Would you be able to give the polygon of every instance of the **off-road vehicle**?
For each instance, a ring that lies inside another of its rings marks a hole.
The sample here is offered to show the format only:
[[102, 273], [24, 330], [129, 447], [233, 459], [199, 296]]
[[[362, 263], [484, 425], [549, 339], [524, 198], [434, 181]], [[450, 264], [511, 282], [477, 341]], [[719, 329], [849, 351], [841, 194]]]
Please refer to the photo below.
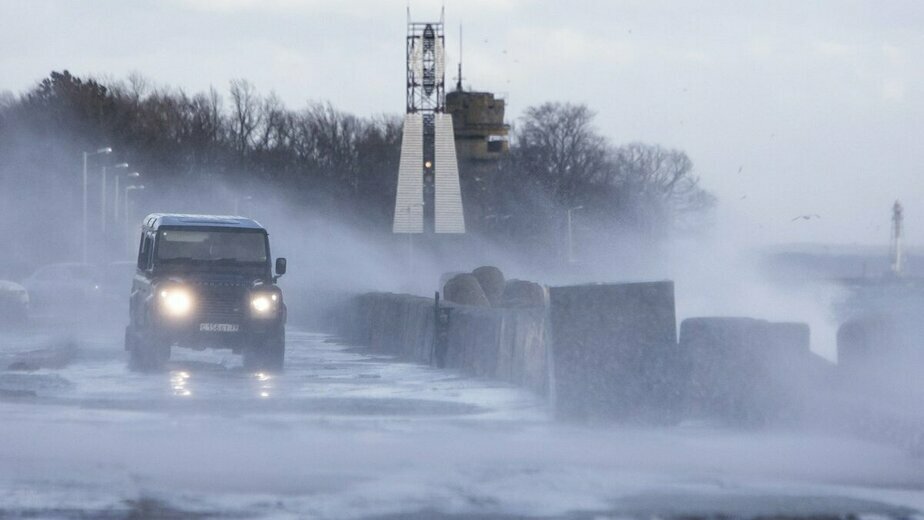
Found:
[[130, 321], [125, 334], [125, 347], [130, 356], [130, 365], [133, 369], [148, 370], [162, 368], [169, 359], [172, 347], [179, 346], [197, 349], [212, 348], [228, 348], [243, 355], [244, 366], [249, 369], [281, 370], [284, 364], [286, 308], [281, 290], [276, 284], [277, 278], [286, 272], [286, 259], [277, 257], [273, 273], [267, 232], [258, 222], [241, 217], [168, 214], [151, 214], [143, 222], [136, 269], [130, 299]]

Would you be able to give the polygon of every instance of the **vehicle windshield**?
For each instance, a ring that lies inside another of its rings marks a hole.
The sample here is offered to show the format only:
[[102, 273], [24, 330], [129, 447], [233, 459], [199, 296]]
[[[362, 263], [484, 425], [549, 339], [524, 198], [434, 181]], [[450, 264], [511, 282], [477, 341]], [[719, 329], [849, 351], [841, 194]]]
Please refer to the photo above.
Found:
[[252, 231], [210, 231], [188, 230], [161, 230], [155, 257], [161, 262], [214, 262], [260, 264], [266, 263], [268, 257], [265, 237], [264, 233]]

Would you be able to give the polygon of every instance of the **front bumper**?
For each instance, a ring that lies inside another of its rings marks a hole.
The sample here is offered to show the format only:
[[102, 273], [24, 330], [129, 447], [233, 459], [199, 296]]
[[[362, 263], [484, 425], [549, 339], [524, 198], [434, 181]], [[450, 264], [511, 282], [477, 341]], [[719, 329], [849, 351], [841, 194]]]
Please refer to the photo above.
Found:
[[162, 316], [149, 331], [152, 337], [148, 339], [161, 344], [199, 349], [204, 348], [229, 348], [235, 351], [248, 346], [258, 345], [282, 336], [285, 323], [285, 313], [283, 309], [277, 317], [265, 319], [248, 318], [240, 320], [231, 320], [213, 321], [209, 317], [200, 318], [172, 319]]

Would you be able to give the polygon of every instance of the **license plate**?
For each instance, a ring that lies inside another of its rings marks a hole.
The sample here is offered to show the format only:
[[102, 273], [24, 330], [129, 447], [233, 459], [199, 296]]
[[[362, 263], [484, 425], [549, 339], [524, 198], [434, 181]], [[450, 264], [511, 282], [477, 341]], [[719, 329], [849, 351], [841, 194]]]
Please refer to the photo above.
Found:
[[203, 332], [239, 332], [239, 324], [217, 323], [201, 323], [199, 330]]

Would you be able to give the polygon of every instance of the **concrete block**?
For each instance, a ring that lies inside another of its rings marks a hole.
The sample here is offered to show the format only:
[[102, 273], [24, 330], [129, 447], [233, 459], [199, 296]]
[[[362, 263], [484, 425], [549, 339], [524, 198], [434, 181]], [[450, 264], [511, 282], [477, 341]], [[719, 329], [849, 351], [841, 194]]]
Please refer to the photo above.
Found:
[[414, 296], [383, 293], [367, 293], [351, 299], [348, 306], [342, 308], [339, 320], [342, 335], [355, 343], [369, 346], [371, 350], [395, 355], [408, 360], [456, 369], [469, 374], [506, 381], [543, 393], [548, 389], [548, 339], [545, 309], [502, 309], [446, 303], [441, 303], [441, 314], [446, 321], [439, 331], [441, 345], [445, 345], [445, 350], [437, 353], [437, 316], [434, 300]]
[[369, 346], [371, 339], [371, 333], [372, 301], [371, 294], [361, 294], [353, 297], [338, 309], [340, 315], [336, 320], [336, 333], [345, 341], [351, 344]]
[[377, 352], [392, 354], [405, 359], [428, 362], [432, 345], [434, 329], [433, 319], [433, 300], [414, 296], [385, 293], [368, 293], [353, 298], [343, 313], [339, 327], [340, 335], [350, 343], [364, 345]]
[[435, 335], [435, 310], [433, 300], [420, 298], [414, 302], [412, 308], [412, 315], [408, 332], [407, 346], [404, 357], [417, 362], [428, 364], [432, 363]]
[[546, 288], [535, 282], [520, 280], [509, 280], [506, 284], [500, 302], [500, 306], [506, 308], [542, 308], [546, 307], [548, 298]]
[[550, 288], [550, 323], [553, 342], [552, 346], [553, 394], [556, 413], [561, 416], [578, 418], [605, 417], [628, 421], [664, 423], [676, 421], [676, 412], [668, 396], [680, 386], [676, 373], [677, 355], [673, 282], [644, 283], [592, 285]]
[[894, 392], [914, 392], [924, 395], [924, 384], [920, 383], [920, 367], [924, 365], [924, 321], [916, 313], [892, 312], [862, 316], [846, 322], [839, 328], [837, 338], [839, 372], [843, 382]]
[[805, 323], [774, 323], [757, 319], [733, 317], [715, 317], [711, 318], [690, 318], [681, 323], [680, 344], [689, 372], [689, 383], [686, 394], [686, 413], [689, 417], [716, 420], [733, 425], [756, 426], [795, 420], [803, 416], [805, 399], [824, 376], [823, 369], [824, 362], [810, 351], [810, 330]]
[[467, 307], [457, 306], [452, 309], [449, 326], [449, 339], [445, 365], [449, 368], [455, 368], [477, 376], [496, 377], [503, 316], [500, 312], [487, 308]]
[[548, 339], [546, 315], [545, 309], [516, 309], [503, 311], [503, 337], [498, 359], [497, 378], [525, 387], [543, 395], [547, 395], [549, 378], [548, 361]]

